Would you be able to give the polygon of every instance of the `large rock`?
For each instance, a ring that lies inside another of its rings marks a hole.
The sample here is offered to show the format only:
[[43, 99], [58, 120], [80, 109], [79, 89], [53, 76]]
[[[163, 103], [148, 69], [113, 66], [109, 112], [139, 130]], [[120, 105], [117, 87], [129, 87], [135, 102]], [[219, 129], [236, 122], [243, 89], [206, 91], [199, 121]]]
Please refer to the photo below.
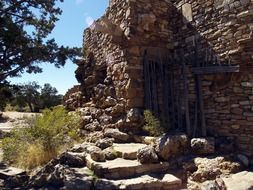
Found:
[[155, 146], [155, 150], [159, 157], [163, 159], [164, 160], [168, 160], [173, 157], [177, 156], [183, 153], [187, 147], [188, 145], [188, 139], [186, 135], [184, 134], [180, 134], [176, 135], [165, 135], [160, 138], [156, 140]]
[[113, 144], [113, 148], [117, 154], [121, 156], [122, 158], [127, 159], [133, 160], [137, 159], [137, 154], [138, 150], [144, 147], [146, 147], [146, 145], [145, 144], [137, 143], [125, 143], [121, 144], [115, 143]]
[[28, 185], [29, 188], [33, 188], [48, 187], [52, 186], [55, 187], [62, 187], [64, 184], [64, 178], [65, 170], [67, 166], [65, 166], [58, 164], [58, 160], [56, 159], [55, 159], [51, 161], [46, 165], [33, 174], [30, 179]]
[[86, 163], [85, 160], [86, 154], [84, 153], [75, 153], [69, 152], [66, 152], [62, 153], [59, 157], [59, 162], [64, 165], [67, 165], [71, 167], [84, 167]]
[[90, 171], [86, 168], [72, 168], [67, 170], [66, 169], [64, 183], [64, 187], [61, 189], [68, 190], [90, 190], [92, 189], [93, 181], [93, 177], [89, 176], [90, 175], [89, 173]]
[[215, 151], [215, 139], [213, 138], [193, 138], [191, 141], [191, 148], [194, 153], [199, 154], [213, 154]]
[[[225, 158], [226, 157], [217, 157], [215, 158], [196, 158], [192, 160], [193, 164], [192, 162], [190, 165], [194, 164], [196, 167], [196, 171], [193, 172], [190, 177], [191, 180], [196, 182], [200, 183], [204, 182], [208, 180], [215, 180], [215, 179], [223, 174], [227, 174], [226, 175], [233, 173], [239, 172], [241, 167], [239, 163], [231, 161], [230, 160]], [[189, 162], [188, 164], [182, 166], [185, 168], [193, 168], [191, 167], [187, 167], [186, 165], [189, 165]]]
[[159, 161], [158, 157], [153, 147], [151, 146], [146, 146], [146, 147], [139, 149], [137, 153], [137, 158], [139, 162], [143, 164], [152, 163], [158, 163]]
[[71, 150], [72, 152], [83, 153], [90, 154], [91, 157], [94, 161], [103, 162], [105, 161], [105, 155], [100, 148], [95, 145], [96, 144], [90, 143], [83, 143], [81, 144], [75, 145]]
[[105, 149], [113, 145], [114, 139], [112, 138], [103, 138], [105, 139], [101, 139], [97, 141], [95, 145], [100, 148], [103, 149]]
[[13, 189], [17, 187], [22, 187], [26, 186], [27, 183], [29, 178], [27, 174], [24, 170], [17, 168], [11, 167], [7, 167], [3, 165], [0, 170], [0, 181], [3, 183], [0, 183], [0, 188], [6, 189], [4, 188], [10, 189], [8, 188]]
[[122, 132], [117, 129], [107, 128], [109, 129], [105, 129], [104, 136], [107, 137], [114, 138], [115, 140], [115, 142], [127, 142], [129, 139], [130, 138], [128, 134]]
[[105, 155], [106, 160], [112, 160], [117, 159], [115, 158], [122, 156], [118, 154], [113, 147], [109, 147], [105, 149], [104, 148], [103, 152]]
[[226, 178], [222, 178], [224, 182], [227, 189], [228, 190], [252, 190], [253, 188], [253, 172], [244, 171], [233, 175], [230, 177]]
[[201, 190], [220, 190], [218, 185], [217, 185], [215, 181], [208, 181], [204, 182], [201, 186]]
[[87, 153], [89, 153], [91, 157], [94, 161], [100, 162], [104, 162], [105, 160], [105, 155], [102, 151], [101, 149], [96, 146], [91, 146], [87, 148]]

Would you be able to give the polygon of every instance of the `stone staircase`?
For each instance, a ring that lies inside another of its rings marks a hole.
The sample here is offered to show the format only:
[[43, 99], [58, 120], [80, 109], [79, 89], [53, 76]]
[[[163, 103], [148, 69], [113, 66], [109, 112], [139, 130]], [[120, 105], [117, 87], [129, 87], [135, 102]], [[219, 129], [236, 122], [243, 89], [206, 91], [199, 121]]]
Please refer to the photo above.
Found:
[[178, 178], [169, 173], [170, 164], [167, 162], [163, 162], [152, 164], [141, 164], [137, 159], [137, 151], [141, 148], [145, 147], [145, 144], [137, 143], [130, 143], [120, 144], [114, 143], [112, 147], [118, 156], [115, 160], [107, 160], [104, 162], [97, 162], [93, 160], [90, 155], [86, 155], [86, 164], [89, 169], [94, 172], [98, 179], [95, 185], [95, 189], [100, 190], [115, 190], [119, 189], [126, 190], [145, 190], [176, 190], [181, 188], [182, 181]]
[[[115, 152], [116, 158], [111, 160], [106, 160], [103, 162], [93, 161], [91, 154], [86, 150], [89, 149], [96, 148], [95, 144], [85, 144], [85, 143], [78, 148], [71, 149], [49, 163], [34, 175], [30, 177], [29, 181], [25, 184], [15, 184], [15, 187], [24, 187], [28, 189], [37, 188], [42, 188], [72, 190], [72, 189], [79, 190], [176, 190], [181, 189], [182, 182], [179, 178], [169, 173], [170, 165], [168, 162], [164, 162], [148, 164], [141, 164], [137, 159], [137, 150], [146, 146], [145, 144], [135, 143], [129, 143], [119, 144], [115, 143], [110, 148]], [[12, 173], [7, 169], [0, 170], [0, 176], [4, 174], [4, 179], [9, 179], [5, 182], [12, 184], [19, 182], [17, 179], [23, 179], [24, 177]]]

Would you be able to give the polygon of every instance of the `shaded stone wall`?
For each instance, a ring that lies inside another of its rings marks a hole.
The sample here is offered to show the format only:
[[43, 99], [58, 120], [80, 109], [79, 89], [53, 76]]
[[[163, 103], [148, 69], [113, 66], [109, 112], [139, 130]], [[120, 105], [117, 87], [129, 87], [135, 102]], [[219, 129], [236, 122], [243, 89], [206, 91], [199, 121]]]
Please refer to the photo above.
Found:
[[[253, 103], [252, 99], [253, 91], [252, 81], [253, 45], [253, 1], [247, 0], [222, 0], [206, 1], [202, 0], [198, 1], [184, 0], [184, 1], [174, 1], [175, 6], [173, 11], [174, 19], [173, 17], [174, 26], [173, 31], [175, 42], [175, 49], [183, 49], [187, 56], [197, 46], [199, 51], [203, 50], [200, 54], [204, 54], [205, 48], [213, 50], [220, 62], [225, 61], [240, 65], [240, 72], [231, 74], [207, 75], [203, 76], [203, 89], [205, 113], [208, 131], [210, 135], [235, 137], [236, 145], [237, 150], [245, 153], [249, 157], [253, 158], [253, 147], [252, 143], [253, 137], [253, 125], [252, 121], [253, 115]], [[195, 83], [191, 74], [189, 77], [190, 85], [189, 83], [190, 103], [192, 107], [194, 104], [195, 98]]]

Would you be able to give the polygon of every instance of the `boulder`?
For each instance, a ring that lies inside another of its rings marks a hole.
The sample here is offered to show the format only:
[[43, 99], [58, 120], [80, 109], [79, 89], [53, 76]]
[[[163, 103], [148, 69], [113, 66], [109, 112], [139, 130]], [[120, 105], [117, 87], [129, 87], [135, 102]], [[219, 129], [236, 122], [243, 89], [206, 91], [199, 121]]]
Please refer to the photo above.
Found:
[[21, 169], [12, 167], [7, 167], [3, 165], [3, 167], [1, 164], [0, 175], [0, 186], [1, 188], [4, 187], [8, 189], [13, 189], [19, 187], [19, 188], [22, 187], [26, 186], [26, 185], [28, 181], [29, 177], [25, 171]]
[[215, 151], [215, 139], [213, 138], [193, 138], [191, 141], [191, 148], [194, 153], [199, 154], [213, 154]]
[[103, 162], [105, 161], [105, 156], [101, 149], [94, 144], [92, 143], [83, 143], [81, 144], [76, 145], [70, 150], [73, 152], [90, 154], [91, 157], [94, 161]]
[[231, 161], [228, 159], [224, 157], [218, 157], [214, 158], [195, 158], [192, 160], [195, 166], [196, 166], [196, 170], [192, 173], [190, 177], [192, 181], [199, 182], [197, 183], [202, 183], [208, 180], [215, 180], [215, 179], [223, 174], [226, 175], [234, 173], [239, 172], [241, 167], [239, 163]]
[[157, 139], [155, 143], [155, 150], [159, 157], [164, 160], [168, 160], [173, 157], [177, 156], [183, 153], [188, 146], [188, 139], [186, 135], [184, 134], [179, 134], [177, 135], [165, 135]]
[[103, 151], [105, 155], [106, 160], [113, 160], [117, 158], [118, 156], [122, 156], [120, 155], [115, 151], [113, 147], [109, 147], [103, 150]]
[[99, 148], [95, 146], [96, 147], [90, 147], [90, 150], [89, 148], [88, 152], [93, 160], [99, 162], [104, 162], [105, 160], [105, 155], [103, 151]]
[[236, 174], [234, 174], [230, 177], [222, 178], [225, 184], [227, 190], [252, 190], [253, 188], [253, 172], [244, 171]]
[[128, 124], [129, 122], [131, 123], [138, 122], [143, 118], [142, 113], [143, 112], [139, 109], [137, 108], [133, 108], [129, 110], [127, 114], [127, 120]]
[[80, 153], [85, 152], [86, 152], [91, 148], [89, 147], [93, 147], [96, 146], [92, 143], [87, 143], [85, 142], [81, 144], [77, 144], [73, 146], [70, 150], [72, 152]]
[[63, 153], [59, 156], [59, 160], [60, 164], [67, 165], [70, 167], [84, 167], [86, 164], [85, 160], [86, 154], [84, 153], [77, 153], [69, 152], [65, 152]]
[[104, 149], [105, 149], [113, 145], [114, 139], [112, 138], [103, 138], [105, 139], [101, 139], [97, 141], [95, 145], [103, 150]]
[[129, 139], [130, 138], [128, 134], [122, 132], [117, 129], [107, 128], [109, 129], [105, 129], [104, 135], [105, 137], [114, 138], [115, 140], [115, 142], [127, 142]]
[[65, 173], [64, 186], [62, 189], [67, 190], [90, 190], [92, 189], [93, 181], [93, 177], [89, 176], [88, 172], [91, 172], [86, 168], [69, 168], [71, 169], [67, 169]]
[[88, 131], [91, 132], [100, 131], [102, 129], [100, 123], [96, 120], [93, 121], [93, 122], [83, 126], [83, 129]]
[[142, 148], [137, 151], [137, 158], [139, 162], [143, 164], [152, 163], [158, 163], [159, 161], [158, 157], [154, 149], [155, 148], [151, 146], [147, 146], [143, 148]]
[[52, 186], [57, 187], [62, 187], [64, 184], [64, 175], [66, 166], [63, 166], [59, 164], [57, 159], [55, 159], [51, 161], [46, 165], [34, 173], [30, 178], [28, 185], [29, 188], [33, 188], [48, 187]]
[[215, 180], [211, 181], [207, 181], [202, 184], [201, 185], [201, 190], [225, 190], [225, 187], [224, 186], [220, 186]]

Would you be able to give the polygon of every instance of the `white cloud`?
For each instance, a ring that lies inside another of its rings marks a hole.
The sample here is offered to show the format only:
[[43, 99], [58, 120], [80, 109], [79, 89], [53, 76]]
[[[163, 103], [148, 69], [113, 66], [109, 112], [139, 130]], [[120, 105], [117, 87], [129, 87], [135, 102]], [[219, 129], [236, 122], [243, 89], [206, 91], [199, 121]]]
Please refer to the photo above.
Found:
[[75, 0], [75, 3], [78, 5], [82, 4], [84, 1], [85, 0]]
[[89, 27], [94, 24], [94, 19], [92, 17], [88, 16], [86, 16], [85, 21], [88, 26]]

